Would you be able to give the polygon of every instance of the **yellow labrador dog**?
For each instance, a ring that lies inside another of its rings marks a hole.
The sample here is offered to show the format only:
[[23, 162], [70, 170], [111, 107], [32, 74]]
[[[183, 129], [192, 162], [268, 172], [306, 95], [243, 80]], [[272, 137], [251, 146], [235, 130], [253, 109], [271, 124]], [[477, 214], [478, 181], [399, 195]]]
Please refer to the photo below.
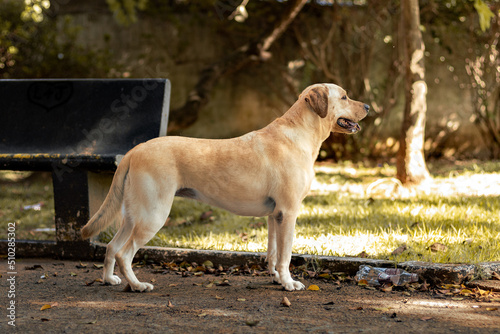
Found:
[[323, 141], [328, 138], [331, 132], [355, 133], [361, 129], [357, 123], [367, 115], [370, 106], [347, 98], [345, 89], [333, 84], [315, 84], [305, 89], [296, 102], [284, 115], [262, 129], [231, 139], [214, 140], [177, 137], [160, 137], [137, 146], [126, 154], [118, 167], [109, 192], [100, 209], [82, 229], [81, 234], [84, 239], [93, 237], [110, 225], [120, 208], [125, 215], [122, 225], [107, 248], [104, 264], [104, 282], [114, 285], [122, 283], [120, 278], [113, 273], [115, 260], [133, 291], [152, 291], [153, 285], [138, 280], [131, 268], [132, 261], [139, 248], [143, 246], [162, 228], [171, 208], [175, 196], [191, 198], [222, 208], [239, 215], [250, 216], [268, 216], [268, 245], [267, 258], [270, 274], [287, 290], [300, 290], [305, 288], [301, 282], [293, 280], [289, 271], [296, 220], [302, 201], [308, 192], [314, 175], [313, 166]]

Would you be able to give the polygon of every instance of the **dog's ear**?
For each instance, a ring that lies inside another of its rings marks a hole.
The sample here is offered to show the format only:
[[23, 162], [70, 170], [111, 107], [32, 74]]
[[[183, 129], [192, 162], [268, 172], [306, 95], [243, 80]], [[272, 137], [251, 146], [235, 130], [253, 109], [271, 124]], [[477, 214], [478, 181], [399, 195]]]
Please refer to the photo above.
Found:
[[328, 111], [328, 89], [323, 86], [319, 86], [321, 87], [316, 87], [310, 90], [305, 97], [305, 101], [311, 110], [318, 114], [322, 118], [326, 118]]

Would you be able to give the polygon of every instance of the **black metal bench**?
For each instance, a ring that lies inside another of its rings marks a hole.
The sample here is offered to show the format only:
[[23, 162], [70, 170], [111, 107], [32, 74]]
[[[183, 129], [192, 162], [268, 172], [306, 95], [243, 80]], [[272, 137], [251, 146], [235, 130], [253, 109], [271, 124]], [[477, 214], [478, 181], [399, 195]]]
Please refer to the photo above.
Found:
[[[89, 258], [90, 242], [81, 240], [79, 230], [99, 208], [109, 188], [113, 173], [121, 158], [128, 150], [140, 143], [156, 137], [166, 135], [170, 95], [170, 82], [166, 79], [49, 79], [37, 80], [0, 80], [0, 169], [24, 171], [52, 171], [54, 195], [56, 240], [48, 242], [17, 241], [16, 246], [18, 256], [41, 256], [54, 255], [66, 258]], [[2, 242], [2, 250], [7, 248], [7, 241]]]

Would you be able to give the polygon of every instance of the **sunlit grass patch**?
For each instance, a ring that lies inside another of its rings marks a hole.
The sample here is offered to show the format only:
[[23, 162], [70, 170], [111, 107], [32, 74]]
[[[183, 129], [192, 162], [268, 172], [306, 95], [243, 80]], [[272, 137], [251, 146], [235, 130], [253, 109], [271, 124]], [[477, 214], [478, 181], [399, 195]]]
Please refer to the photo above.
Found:
[[39, 174], [34, 175], [29, 172], [0, 171], [0, 239], [7, 239], [7, 223], [16, 222], [16, 239], [43, 240], [51, 239], [55, 241], [54, 205], [51, 179], [45, 175]]
[[[500, 237], [500, 225], [499, 221], [500, 203], [499, 198], [492, 196], [470, 197], [455, 197], [445, 198], [432, 195], [420, 195], [410, 199], [358, 199], [348, 198], [340, 199], [328, 194], [320, 201], [316, 199], [306, 199], [298, 222], [296, 247], [298, 252], [303, 253], [344, 256], [350, 255], [355, 256], [363, 252], [374, 258], [391, 259], [398, 261], [415, 260], [438, 262], [465, 262], [472, 263], [484, 261], [494, 261], [500, 259], [500, 248], [498, 244]], [[430, 245], [440, 243], [449, 247], [445, 252], [431, 252]], [[396, 257], [391, 254], [395, 249], [406, 244], [407, 250]]]
[[[500, 261], [500, 162], [428, 164], [434, 177], [433, 181], [411, 190], [403, 189], [393, 179], [396, 171], [393, 166], [364, 167], [360, 164], [320, 164], [316, 166], [317, 176], [309, 195], [304, 201], [296, 225], [293, 252], [298, 253], [339, 256], [363, 256], [400, 261], [415, 260], [438, 262], [476, 263], [486, 261]], [[178, 198], [174, 203], [169, 222], [151, 241], [148, 245], [190, 248], [265, 252], [267, 248], [267, 218], [240, 217], [195, 201]], [[50, 178], [28, 180], [29, 173], [0, 172], [0, 229], [0, 238], [5, 238], [7, 222], [17, 221], [17, 239], [54, 239], [54, 228], [52, 186]], [[44, 202], [40, 211], [22, 210], [24, 206]], [[113, 231], [107, 231], [101, 234], [101, 240], [106, 242], [112, 239]], [[433, 252], [431, 247], [434, 243], [446, 246], [441, 251]], [[407, 248], [400, 254], [392, 254], [394, 250], [403, 245]]]

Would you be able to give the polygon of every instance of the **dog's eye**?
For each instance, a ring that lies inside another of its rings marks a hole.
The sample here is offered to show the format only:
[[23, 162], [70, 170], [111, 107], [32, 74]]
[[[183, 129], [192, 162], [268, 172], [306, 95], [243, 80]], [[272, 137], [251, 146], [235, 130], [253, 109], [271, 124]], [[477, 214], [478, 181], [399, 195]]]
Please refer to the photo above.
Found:
[[346, 100], [347, 98], [347, 96], [345, 95], [344, 96], [343, 95], [341, 99], [343, 100]]

